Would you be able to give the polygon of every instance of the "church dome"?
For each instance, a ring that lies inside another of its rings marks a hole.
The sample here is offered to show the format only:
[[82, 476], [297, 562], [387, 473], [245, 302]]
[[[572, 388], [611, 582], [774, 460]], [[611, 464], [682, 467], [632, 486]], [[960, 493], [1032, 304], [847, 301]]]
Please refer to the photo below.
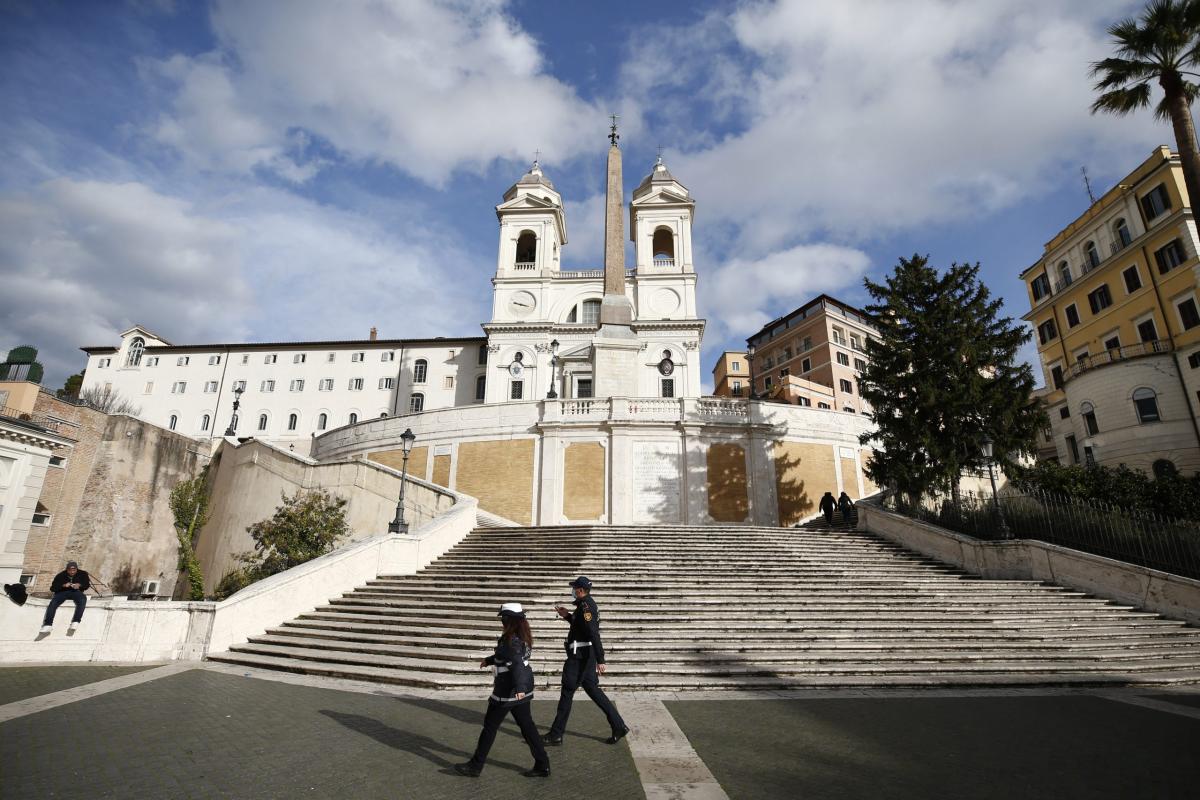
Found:
[[634, 191], [634, 196], [640, 196], [656, 185], [671, 184], [686, 192], [686, 188], [671, 174], [664, 162], [661, 155], [659, 155], [651, 171], [642, 181]]

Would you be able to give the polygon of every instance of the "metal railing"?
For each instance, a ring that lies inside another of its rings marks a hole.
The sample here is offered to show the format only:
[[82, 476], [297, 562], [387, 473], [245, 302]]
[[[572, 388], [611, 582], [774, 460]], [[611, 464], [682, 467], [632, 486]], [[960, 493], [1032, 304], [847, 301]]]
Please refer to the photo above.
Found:
[[1085, 501], [1043, 492], [1025, 493], [1001, 491], [997, 508], [991, 497], [962, 493], [957, 503], [950, 497], [924, 497], [915, 505], [896, 493], [885, 498], [883, 506], [903, 515], [922, 520], [981, 540], [998, 540], [1004, 538], [1000, 514], [1014, 538], [1034, 539], [1186, 577], [1200, 579], [1200, 522], [1176, 519], [1145, 511], [1131, 511], [1112, 504], [1094, 500]]
[[2, 407], [0, 411], [0, 417], [8, 420], [28, 423], [57, 433], [63, 425], [63, 421], [58, 419], [41, 414], [36, 414], [10, 407]]
[[1149, 356], [1171, 352], [1172, 346], [1171, 340], [1152, 340], [1118, 348], [1109, 349], [1095, 355], [1086, 356], [1080, 359], [1067, 370], [1065, 377], [1069, 379], [1078, 376], [1094, 369], [1114, 363]]

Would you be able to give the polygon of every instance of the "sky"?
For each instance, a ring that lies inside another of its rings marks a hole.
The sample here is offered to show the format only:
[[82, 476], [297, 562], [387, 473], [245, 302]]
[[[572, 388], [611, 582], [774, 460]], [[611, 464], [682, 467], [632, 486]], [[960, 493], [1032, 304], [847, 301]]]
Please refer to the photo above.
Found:
[[488, 317], [498, 241], [494, 207], [539, 151], [542, 167], [564, 197], [569, 237], [564, 267], [601, 267], [608, 113], [620, 114], [626, 196], [649, 171], [658, 152], [696, 201], [693, 235], [700, 315], [709, 320], [701, 352], [705, 382], [720, 351], [744, 346], [745, 337], [823, 291], [857, 306], [868, 302], [863, 277], [881, 279], [903, 255], [927, 254], [935, 265], [979, 261], [982, 278], [1016, 320], [1029, 308], [1019, 273], [1038, 259], [1046, 242], [1088, 207], [1079, 168], [1087, 167], [1097, 197], [1173, 135], [1147, 112], [1126, 118], [1090, 115], [1089, 64], [1109, 54], [1105, 28], [1141, 7], [1117, 0], [905, 0], [545, 3], [532, 0], [430, 0], [195, 2], [180, 0], [0, 0], [0, 347], [37, 346], [52, 389], [86, 363], [81, 345], [116, 345], [120, 332], [137, 323], [176, 343], [366, 338], [371, 325], [385, 338], [477, 335]]

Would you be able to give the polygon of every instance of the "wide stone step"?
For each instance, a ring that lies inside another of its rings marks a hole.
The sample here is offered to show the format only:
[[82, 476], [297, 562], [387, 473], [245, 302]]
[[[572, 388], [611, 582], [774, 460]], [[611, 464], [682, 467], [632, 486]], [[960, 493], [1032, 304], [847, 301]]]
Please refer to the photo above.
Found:
[[[783, 597], [772, 594], [756, 594], [733, 590], [706, 591], [700, 594], [673, 594], [651, 589], [635, 591], [625, 590], [600, 598], [601, 610], [636, 607], [657, 608], [698, 607], [717, 609], [736, 607], [759, 608], [832, 603], [863, 604], [926, 602], [931, 603], [1006, 603], [1023, 606], [1032, 604], [1071, 607], [1083, 605], [1118, 605], [1111, 601], [1079, 593], [959, 591], [896, 591], [852, 592], [842, 589], [798, 593]], [[465, 588], [461, 586], [416, 587], [412, 588], [371, 586], [344, 593], [343, 598], [391, 599], [400, 602], [433, 602], [488, 607], [515, 594], [542, 605], [561, 604], [570, 608], [569, 598], [555, 591], [532, 589], [528, 587]]]
[[[1095, 599], [1084, 592], [1042, 587], [1036, 590], [996, 589], [954, 584], [924, 587], [901, 587], [874, 585], [867, 587], [853, 587], [831, 584], [822, 586], [807, 585], [794, 596], [805, 598], [879, 597], [884, 598], [927, 598], [934, 599], [964, 597], [1003, 599], [1037, 597], [1075, 599]], [[460, 582], [439, 582], [417, 585], [372, 581], [365, 588], [346, 593], [384, 593], [395, 596], [412, 597], [446, 596], [502, 599], [511, 594], [518, 593], [567, 601], [572, 598], [555, 587], [522, 583], [506, 583], [498, 580], [492, 583], [471, 585]], [[643, 598], [675, 598], [679, 600], [695, 598], [725, 602], [734, 602], [745, 597], [752, 586], [736, 586], [706, 587], [702, 594], [694, 594], [681, 587], [664, 587], [646, 585], [636, 588], [606, 586], [605, 597], [596, 596], [605, 605]]]

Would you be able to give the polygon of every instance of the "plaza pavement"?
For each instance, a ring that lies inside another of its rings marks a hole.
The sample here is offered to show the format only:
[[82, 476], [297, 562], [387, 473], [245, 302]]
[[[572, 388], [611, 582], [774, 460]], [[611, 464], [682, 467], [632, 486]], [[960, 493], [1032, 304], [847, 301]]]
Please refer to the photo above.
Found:
[[[608, 731], [602, 716], [580, 691], [565, 746], [550, 749], [554, 775], [548, 780], [522, 778], [531, 758], [512, 721], [505, 722], [481, 779], [455, 776], [449, 766], [470, 757], [486, 701], [470, 694], [420, 691], [204, 664], [167, 665], [0, 667], [0, 798], [564, 798], [932, 798], [1169, 798], [1195, 796], [1195, 742], [1200, 741], [1200, 686], [1172, 692], [1153, 690], [806, 691], [738, 693], [613, 693], [634, 734], [616, 747], [602, 743]], [[552, 719], [555, 699], [541, 692], [533, 716], [544, 730]]]

